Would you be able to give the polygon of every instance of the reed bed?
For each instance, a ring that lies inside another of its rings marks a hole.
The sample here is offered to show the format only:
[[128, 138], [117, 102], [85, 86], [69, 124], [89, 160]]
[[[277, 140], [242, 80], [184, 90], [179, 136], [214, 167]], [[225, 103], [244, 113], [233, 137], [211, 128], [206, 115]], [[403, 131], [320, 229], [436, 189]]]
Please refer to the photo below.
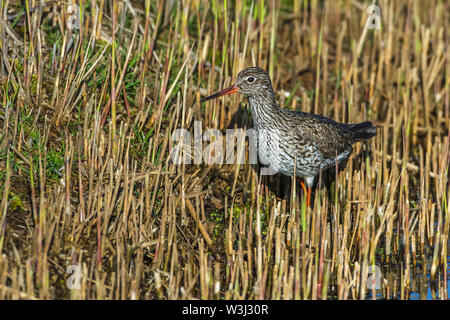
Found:
[[[376, 1], [381, 11], [379, 30], [366, 28], [368, 1], [172, 1], [60, 1], [1, 1], [0, 48], [0, 299], [431, 299], [448, 299], [450, 202], [449, 173], [450, 114], [449, 99], [449, 1]], [[200, 97], [229, 85], [243, 67], [257, 65], [269, 71], [281, 107], [317, 113], [342, 122], [376, 121], [378, 135], [366, 143], [357, 145], [345, 168], [323, 173], [316, 189], [312, 208], [306, 208], [301, 189], [294, 179], [276, 175], [263, 180], [256, 165], [246, 164], [175, 164], [170, 156], [176, 144], [171, 135], [179, 127], [194, 133], [194, 121], [201, 121], [203, 128], [215, 128], [224, 133], [226, 129], [253, 127], [246, 99], [237, 95], [200, 105]]]

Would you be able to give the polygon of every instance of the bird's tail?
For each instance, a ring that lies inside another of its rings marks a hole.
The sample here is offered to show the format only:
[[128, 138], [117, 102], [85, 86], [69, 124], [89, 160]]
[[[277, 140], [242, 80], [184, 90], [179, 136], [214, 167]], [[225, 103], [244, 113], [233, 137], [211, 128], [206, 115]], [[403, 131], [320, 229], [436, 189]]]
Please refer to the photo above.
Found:
[[368, 122], [364, 122], [356, 124], [349, 124], [347, 128], [351, 133], [352, 134], [355, 141], [355, 142], [363, 140], [366, 140], [376, 135], [377, 131], [375, 126], [373, 126], [372, 122], [366, 121]]

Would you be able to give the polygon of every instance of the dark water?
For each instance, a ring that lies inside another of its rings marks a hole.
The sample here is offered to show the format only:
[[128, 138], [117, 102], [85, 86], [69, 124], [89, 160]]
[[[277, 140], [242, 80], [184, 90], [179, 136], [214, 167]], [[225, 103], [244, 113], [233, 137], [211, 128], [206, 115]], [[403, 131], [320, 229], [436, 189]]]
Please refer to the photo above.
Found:
[[[427, 267], [424, 275], [419, 265], [414, 271], [411, 267], [411, 273], [409, 299], [412, 300], [437, 300], [448, 299], [448, 297], [439, 296], [445, 293], [444, 288], [445, 288], [444, 277], [442, 268], [436, 272], [435, 279], [431, 279], [431, 267], [432, 257], [430, 256], [426, 264]], [[390, 297], [383, 297], [383, 290], [376, 290], [376, 299], [380, 300], [385, 299], [401, 299], [400, 288], [401, 281], [399, 268], [384, 268], [381, 275], [388, 281], [388, 285], [391, 289]], [[447, 296], [450, 285], [450, 254], [447, 257], [447, 281], [446, 285], [447, 289]], [[372, 299], [372, 290], [369, 290], [367, 294], [367, 299]]]

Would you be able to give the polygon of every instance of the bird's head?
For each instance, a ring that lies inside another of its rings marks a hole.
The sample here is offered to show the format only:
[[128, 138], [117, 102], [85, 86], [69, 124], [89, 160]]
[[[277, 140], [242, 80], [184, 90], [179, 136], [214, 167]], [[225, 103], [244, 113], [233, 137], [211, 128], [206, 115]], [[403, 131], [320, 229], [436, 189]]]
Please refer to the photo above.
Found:
[[239, 73], [235, 82], [233, 85], [223, 90], [202, 99], [201, 102], [213, 99], [218, 97], [236, 92], [246, 94], [250, 96], [254, 96], [263, 93], [267, 91], [272, 93], [272, 87], [271, 82], [269, 76], [266, 71], [258, 67], [249, 67], [244, 69]]

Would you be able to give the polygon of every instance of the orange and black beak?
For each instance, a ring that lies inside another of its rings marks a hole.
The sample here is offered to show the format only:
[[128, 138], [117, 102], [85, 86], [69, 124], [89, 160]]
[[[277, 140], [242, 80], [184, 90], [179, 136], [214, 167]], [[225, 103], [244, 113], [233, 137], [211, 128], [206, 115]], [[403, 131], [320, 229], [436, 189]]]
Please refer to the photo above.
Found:
[[221, 91], [209, 96], [202, 99], [201, 98], [201, 102], [204, 102], [218, 97], [233, 93], [238, 92], [239, 88], [235, 85], [233, 85]]

